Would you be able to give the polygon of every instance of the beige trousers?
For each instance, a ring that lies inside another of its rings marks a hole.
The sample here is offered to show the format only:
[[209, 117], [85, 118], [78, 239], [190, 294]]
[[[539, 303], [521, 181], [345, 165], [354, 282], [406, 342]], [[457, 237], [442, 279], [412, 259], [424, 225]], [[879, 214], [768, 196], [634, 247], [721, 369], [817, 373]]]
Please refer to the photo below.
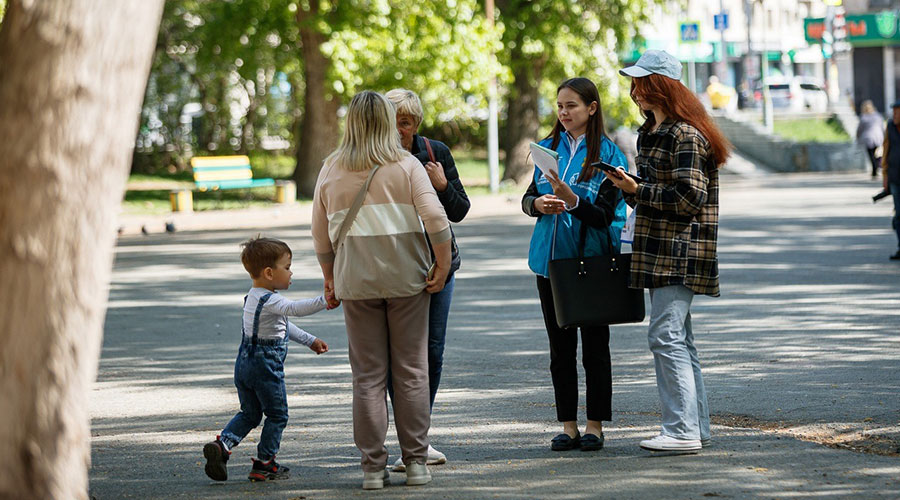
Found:
[[386, 467], [388, 455], [384, 444], [388, 425], [388, 412], [386, 398], [386, 380], [389, 363], [392, 371], [394, 394], [393, 404], [394, 416], [403, 462], [426, 463], [430, 420], [427, 347], [430, 295], [424, 292], [415, 296], [402, 298], [359, 300], [343, 300], [343, 306], [349, 346], [349, 356], [353, 381], [353, 424], [354, 440], [362, 455], [361, 461], [362, 469], [367, 472], [381, 471]]

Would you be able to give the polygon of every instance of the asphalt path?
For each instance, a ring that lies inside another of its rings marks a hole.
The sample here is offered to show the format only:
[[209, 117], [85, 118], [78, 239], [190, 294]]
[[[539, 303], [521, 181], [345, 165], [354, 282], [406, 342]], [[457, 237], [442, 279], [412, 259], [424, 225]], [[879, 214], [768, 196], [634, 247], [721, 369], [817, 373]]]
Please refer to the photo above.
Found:
[[[673, 498], [900, 498], [900, 262], [887, 261], [897, 246], [890, 225], [890, 201], [873, 205], [870, 198], [881, 186], [862, 175], [723, 176], [719, 249], [722, 297], [696, 297], [693, 309], [694, 327], [714, 421], [712, 446], [693, 456], [660, 456], [638, 449], [638, 441], [658, 433], [658, 401], [645, 323], [612, 327], [611, 340], [614, 385], [613, 420], [605, 424], [606, 446], [601, 452], [551, 452], [548, 441], [562, 428], [555, 420], [548, 351], [533, 274], [526, 267], [527, 248], [533, 221], [518, 211], [516, 199], [455, 225], [463, 260], [452, 305], [442, 381], [432, 419], [431, 442], [448, 456], [448, 464], [431, 467], [432, 484], [406, 488], [404, 474], [393, 474], [391, 485], [380, 491], [361, 491], [361, 471], [351, 429], [351, 379], [341, 310], [326, 311], [295, 322], [325, 340], [332, 350], [321, 356], [293, 343], [286, 364], [290, 416], [278, 460], [292, 469], [290, 480], [254, 484], [246, 480], [259, 431], [253, 431], [233, 453], [227, 483], [217, 483], [205, 477], [201, 449], [239, 409], [231, 374], [240, 334], [241, 300], [250, 284], [239, 262], [239, 242], [258, 232], [285, 240], [293, 247], [295, 276], [288, 298], [318, 295], [322, 285], [307, 224], [251, 229], [195, 231], [122, 237], [118, 243], [98, 377], [91, 396], [92, 436], [91, 495], [96, 498], [283, 498], [287, 499], [404, 498], [490, 499]], [[392, 426], [387, 437], [391, 463], [400, 453]]]

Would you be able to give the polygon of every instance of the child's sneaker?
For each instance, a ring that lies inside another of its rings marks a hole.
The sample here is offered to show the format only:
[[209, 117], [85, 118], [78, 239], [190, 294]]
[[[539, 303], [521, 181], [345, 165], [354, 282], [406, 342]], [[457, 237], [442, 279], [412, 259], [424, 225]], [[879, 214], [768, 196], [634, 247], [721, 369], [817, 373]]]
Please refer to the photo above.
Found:
[[204, 456], [207, 460], [205, 468], [206, 473], [211, 479], [219, 481], [227, 481], [227, 468], [226, 464], [231, 454], [217, 436], [216, 440], [208, 443], [204, 446], [203, 451]]
[[274, 457], [266, 462], [261, 461], [256, 458], [252, 458], [253, 465], [248, 477], [249, 480], [254, 481], [279, 480], [289, 478], [289, 467], [283, 467], [275, 461]]

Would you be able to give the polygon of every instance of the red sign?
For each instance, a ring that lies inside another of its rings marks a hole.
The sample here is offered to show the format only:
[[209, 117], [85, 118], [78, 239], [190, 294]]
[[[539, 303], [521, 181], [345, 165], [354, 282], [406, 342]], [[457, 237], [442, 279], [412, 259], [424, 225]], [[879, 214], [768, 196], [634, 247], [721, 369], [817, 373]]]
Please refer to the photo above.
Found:
[[808, 22], [805, 27], [806, 29], [805, 38], [810, 41], [818, 41], [822, 40], [825, 29], [825, 25], [824, 22]]
[[849, 36], [854, 37], [862, 37], [866, 36], [868, 31], [866, 19], [861, 19], [857, 20], [847, 20], [846, 24], [846, 28]]

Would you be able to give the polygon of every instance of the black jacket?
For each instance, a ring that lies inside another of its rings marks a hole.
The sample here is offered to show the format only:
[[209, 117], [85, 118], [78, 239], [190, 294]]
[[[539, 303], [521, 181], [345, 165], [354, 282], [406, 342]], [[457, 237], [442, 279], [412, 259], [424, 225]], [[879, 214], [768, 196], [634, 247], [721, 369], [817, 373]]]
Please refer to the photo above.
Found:
[[[450, 222], [458, 223], [463, 220], [469, 210], [471, 205], [461, 181], [452, 156], [449, 149], [444, 143], [434, 140], [429, 140], [436, 161], [442, 165], [449, 186], [442, 192], [436, 191], [439, 199], [443, 206]], [[411, 152], [423, 165], [430, 161], [424, 138], [414, 134]], [[451, 266], [448, 278], [460, 267], [460, 260], [458, 247], [453, 234], [451, 240], [452, 256]], [[433, 249], [431, 258], [434, 258]]]
[[[619, 201], [620, 191], [610, 180], [606, 179], [600, 184], [600, 189], [595, 200], [580, 199], [577, 207], [569, 213], [591, 227], [601, 229], [609, 226], [614, 219], [616, 207]], [[543, 215], [534, 208], [534, 201], [541, 196], [537, 189], [534, 178], [522, 197], [522, 209], [525, 214], [532, 217], [538, 217]]]

